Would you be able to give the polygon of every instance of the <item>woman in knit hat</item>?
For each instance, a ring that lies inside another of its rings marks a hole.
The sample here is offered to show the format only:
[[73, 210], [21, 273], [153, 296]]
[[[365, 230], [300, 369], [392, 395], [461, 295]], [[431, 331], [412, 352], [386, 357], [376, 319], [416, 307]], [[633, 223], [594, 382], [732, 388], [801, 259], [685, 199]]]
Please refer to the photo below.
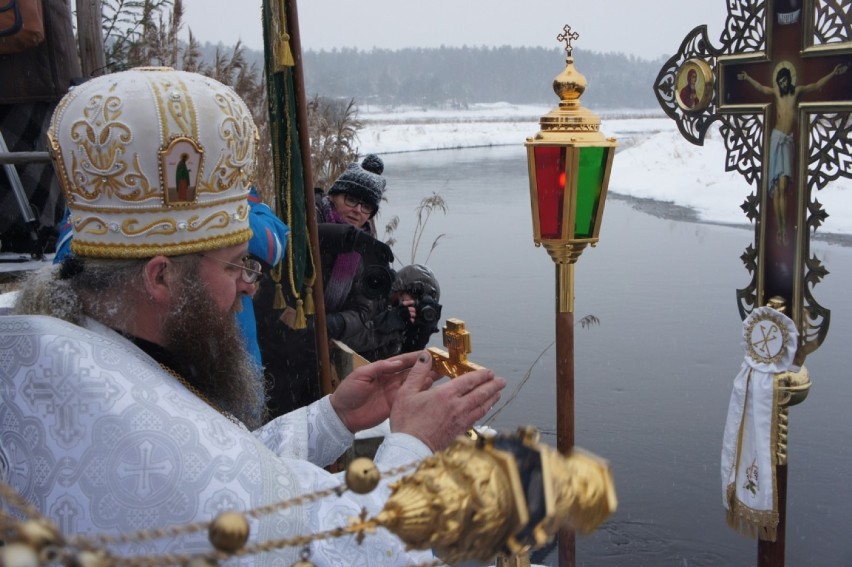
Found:
[[374, 225], [371, 221], [377, 213], [387, 182], [381, 175], [384, 169], [383, 161], [376, 154], [368, 154], [360, 164], [352, 162], [329, 189], [328, 194], [319, 201], [317, 207], [318, 223], [348, 224], [365, 231], [375, 238], [376, 234]]
[[340, 340], [370, 361], [400, 353], [403, 330], [414, 321], [416, 313], [413, 300], [391, 306], [388, 299], [395, 274], [391, 268], [393, 256], [389, 247], [378, 240], [373, 219], [378, 211], [387, 181], [382, 177], [384, 163], [378, 156], [369, 153], [361, 163], [351, 163], [329, 189], [327, 195], [318, 200], [317, 209], [327, 326], [330, 338]]

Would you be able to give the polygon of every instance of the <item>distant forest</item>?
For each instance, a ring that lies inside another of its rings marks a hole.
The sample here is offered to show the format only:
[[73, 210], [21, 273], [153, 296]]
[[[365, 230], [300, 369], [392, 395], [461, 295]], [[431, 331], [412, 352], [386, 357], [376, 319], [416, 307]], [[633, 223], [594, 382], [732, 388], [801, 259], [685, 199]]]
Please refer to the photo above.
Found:
[[[552, 81], [565, 67], [565, 53], [563, 49], [504, 47], [457, 47], [358, 50], [354, 48], [303, 52], [304, 74], [308, 96], [353, 99], [359, 104], [408, 105], [463, 108], [473, 103], [505, 102], [519, 104], [555, 104], [556, 98], [552, 90]], [[582, 99], [585, 106], [601, 109], [636, 108], [658, 108], [652, 87], [665, 58], [650, 61], [618, 53], [600, 53], [574, 49], [575, 68], [586, 77], [589, 85]], [[258, 52], [247, 52], [248, 58], [262, 66], [262, 55]]]
[[[563, 49], [506, 47], [414, 48], [391, 51], [378, 49], [367, 51], [348, 49], [303, 53], [306, 88], [310, 95], [355, 98], [356, 102], [378, 104], [464, 107], [472, 103], [506, 102], [520, 104], [555, 103], [556, 97], [552, 89], [552, 80], [565, 68], [565, 53]], [[583, 105], [600, 108], [644, 108], [658, 106], [651, 87], [665, 60], [649, 61], [620, 54], [603, 54], [574, 49], [575, 68], [586, 77], [589, 85], [583, 99]]]

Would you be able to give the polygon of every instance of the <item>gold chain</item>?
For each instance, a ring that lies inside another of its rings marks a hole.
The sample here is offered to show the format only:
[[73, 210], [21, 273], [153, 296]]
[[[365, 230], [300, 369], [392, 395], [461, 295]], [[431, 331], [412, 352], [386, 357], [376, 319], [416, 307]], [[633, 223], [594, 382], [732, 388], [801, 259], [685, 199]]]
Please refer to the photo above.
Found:
[[[0, 500], [21, 510], [31, 519], [39, 519], [51, 525], [58, 536], [56, 544], [66, 548], [59, 551], [62, 557], [69, 559], [74, 556], [74, 550], [101, 551], [110, 559], [110, 564], [137, 567], [161, 567], [165, 565], [185, 565], [195, 558], [203, 557], [216, 561], [222, 561], [234, 556], [244, 556], [268, 552], [287, 547], [305, 546], [314, 541], [345, 536], [358, 531], [350, 526], [289, 538], [273, 539], [247, 546], [230, 554], [214, 550], [206, 554], [185, 555], [181, 554], [170, 554], [131, 556], [116, 556], [105, 548], [119, 544], [138, 543], [148, 540], [168, 538], [210, 530], [211, 521], [205, 521], [116, 535], [72, 536], [64, 537], [52, 521], [26, 502], [12, 487], [0, 480]], [[244, 511], [245, 516], [257, 518], [296, 506], [302, 506], [333, 495], [340, 496], [349, 490], [344, 483], [334, 487]], [[21, 522], [9, 514], [4, 507], [0, 507], [0, 536], [19, 532], [15, 527]], [[379, 475], [384, 478], [401, 475], [418, 466], [419, 462], [414, 462], [390, 469]], [[413, 567], [425, 567], [443, 564], [440, 560], [421, 564]]]

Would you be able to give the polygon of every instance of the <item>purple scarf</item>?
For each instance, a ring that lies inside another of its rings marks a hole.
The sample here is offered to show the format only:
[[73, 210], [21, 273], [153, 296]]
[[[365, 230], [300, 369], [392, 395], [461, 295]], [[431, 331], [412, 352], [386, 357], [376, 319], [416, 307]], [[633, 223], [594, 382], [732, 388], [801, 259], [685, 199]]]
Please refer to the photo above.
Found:
[[[350, 292], [361, 260], [361, 255], [357, 252], [344, 252], [338, 254], [324, 290], [325, 307], [327, 312], [331, 313], [340, 311]], [[338, 224], [346, 224], [345, 220], [337, 213], [328, 197], [324, 197], [320, 203], [320, 213], [323, 221]], [[370, 227], [369, 222], [364, 230], [370, 234]]]

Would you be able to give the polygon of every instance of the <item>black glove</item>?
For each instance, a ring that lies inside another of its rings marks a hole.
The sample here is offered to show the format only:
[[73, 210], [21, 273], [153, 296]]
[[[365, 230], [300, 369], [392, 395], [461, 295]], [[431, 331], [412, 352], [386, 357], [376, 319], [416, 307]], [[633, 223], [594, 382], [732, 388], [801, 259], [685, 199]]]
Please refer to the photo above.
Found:
[[408, 307], [404, 305], [401, 304], [387, 308], [389, 309], [375, 318], [374, 327], [377, 331], [387, 334], [403, 331], [410, 322], [410, 317]]

